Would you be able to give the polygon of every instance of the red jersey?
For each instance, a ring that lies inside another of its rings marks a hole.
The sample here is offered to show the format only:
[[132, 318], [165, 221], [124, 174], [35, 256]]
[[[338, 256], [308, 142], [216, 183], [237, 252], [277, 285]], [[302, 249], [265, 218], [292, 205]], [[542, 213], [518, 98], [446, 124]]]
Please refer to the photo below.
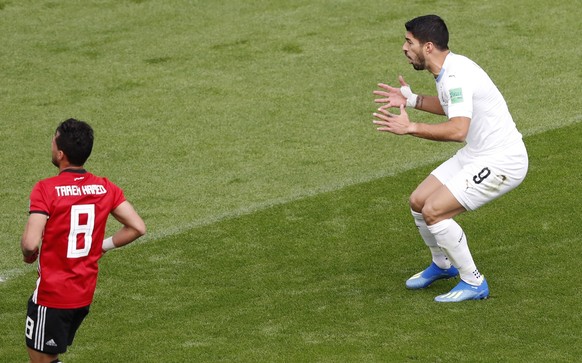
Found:
[[63, 170], [58, 176], [39, 181], [33, 188], [30, 198], [30, 213], [41, 213], [47, 215], [48, 219], [45, 228], [40, 249], [37, 286], [33, 296], [33, 302], [50, 308], [71, 309], [91, 305], [97, 281], [98, 269], [98, 261], [103, 254], [102, 247], [107, 219], [111, 211], [125, 201], [123, 191], [106, 178], [98, 177], [84, 170]]

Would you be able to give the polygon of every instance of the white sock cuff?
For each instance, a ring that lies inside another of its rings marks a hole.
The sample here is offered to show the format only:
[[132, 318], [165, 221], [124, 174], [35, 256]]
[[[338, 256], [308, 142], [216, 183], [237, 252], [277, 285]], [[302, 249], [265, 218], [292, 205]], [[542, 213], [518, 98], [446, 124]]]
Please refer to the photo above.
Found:
[[446, 219], [444, 220], [432, 225], [426, 225], [429, 230], [433, 235], [437, 235], [445, 231], [450, 227], [451, 223], [456, 223], [451, 219]]
[[424, 218], [422, 214], [422, 213], [417, 212], [411, 209], [411, 211], [410, 209], [412, 215], [415, 220], [423, 220], [424, 222]]

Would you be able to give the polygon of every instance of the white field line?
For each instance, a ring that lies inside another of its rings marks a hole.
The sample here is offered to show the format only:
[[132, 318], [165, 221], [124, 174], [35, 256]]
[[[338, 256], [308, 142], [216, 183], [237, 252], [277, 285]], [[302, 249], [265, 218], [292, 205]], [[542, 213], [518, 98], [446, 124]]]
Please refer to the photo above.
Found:
[[[438, 161], [443, 160], [450, 155], [450, 151], [442, 154], [434, 154], [427, 158], [420, 161], [414, 161], [402, 166], [396, 171], [387, 171], [366, 175], [356, 178], [343, 180], [339, 183], [327, 185], [315, 189], [309, 190], [282, 198], [278, 198], [236, 209], [224, 213], [211, 216], [178, 226], [170, 227], [162, 230], [151, 232], [136, 242], [123, 248], [130, 248], [135, 245], [163, 239], [193, 229], [209, 225], [226, 220], [231, 219], [250, 214], [276, 206], [311, 197], [319, 194], [336, 191], [351, 186], [363, 183], [370, 182], [374, 180], [397, 175], [408, 171], [417, 168], [432, 164]], [[582, 122], [582, 114], [553, 125], [543, 125], [525, 130], [521, 131], [524, 137], [532, 136], [553, 130], [565, 127]], [[0, 284], [15, 279], [27, 272], [36, 269], [36, 265], [24, 265], [24, 266], [3, 271], [0, 271]]]

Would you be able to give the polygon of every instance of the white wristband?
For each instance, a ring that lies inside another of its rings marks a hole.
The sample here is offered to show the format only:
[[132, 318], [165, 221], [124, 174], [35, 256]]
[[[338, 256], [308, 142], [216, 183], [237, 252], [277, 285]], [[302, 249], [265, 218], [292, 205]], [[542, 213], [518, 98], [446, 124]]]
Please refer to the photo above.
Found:
[[103, 252], [106, 252], [112, 249], [116, 248], [116, 247], [113, 242], [112, 237], [109, 237], [103, 241], [102, 248]]
[[401, 86], [400, 90], [403, 96], [406, 97], [406, 106], [409, 107], [415, 108], [417, 101], [418, 95], [413, 93], [412, 92], [410, 86], [406, 85], [408, 86]]
[[411, 96], [407, 98], [406, 105], [408, 107], [415, 108], [417, 103], [418, 95], [416, 94], [412, 94]]

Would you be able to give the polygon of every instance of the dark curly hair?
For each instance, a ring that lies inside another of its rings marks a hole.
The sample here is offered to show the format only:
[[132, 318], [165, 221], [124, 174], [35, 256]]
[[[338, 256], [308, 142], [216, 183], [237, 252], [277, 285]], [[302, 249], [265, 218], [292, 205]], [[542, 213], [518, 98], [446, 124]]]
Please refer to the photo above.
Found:
[[94, 137], [93, 130], [90, 125], [83, 121], [77, 120], [73, 118], [69, 118], [59, 124], [55, 131], [55, 135], [58, 134], [55, 140], [58, 149], [62, 151], [67, 157], [70, 164], [76, 166], [83, 166], [86, 161], [89, 157], [92, 151]]
[[425, 15], [413, 19], [405, 23], [405, 28], [417, 39], [423, 44], [430, 42], [434, 44], [436, 48], [442, 51], [450, 49], [448, 47], [449, 35], [447, 27], [443, 19], [436, 15]]

